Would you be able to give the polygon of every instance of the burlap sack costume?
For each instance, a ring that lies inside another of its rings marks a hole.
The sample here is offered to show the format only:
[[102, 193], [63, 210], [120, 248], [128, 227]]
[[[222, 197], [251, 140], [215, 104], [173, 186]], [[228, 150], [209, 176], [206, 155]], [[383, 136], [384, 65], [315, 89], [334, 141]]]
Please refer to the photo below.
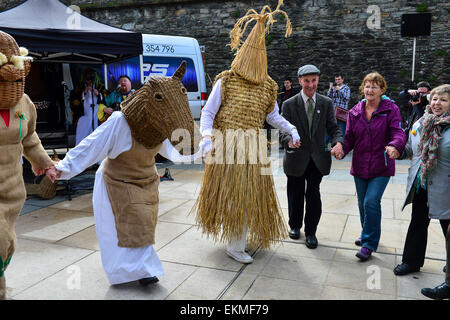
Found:
[[[108, 195], [114, 215], [118, 239], [118, 246], [122, 247], [133, 248], [154, 244], [158, 210], [158, 193], [159, 177], [155, 164], [155, 157], [161, 147], [162, 142], [167, 138], [180, 149], [180, 153], [192, 154], [194, 150], [194, 122], [187, 98], [187, 92], [181, 83], [186, 70], [186, 62], [183, 62], [172, 77], [152, 77], [145, 83], [143, 87], [136, 91], [121, 104], [121, 110], [129, 124], [132, 135], [132, 146], [130, 150], [123, 153], [114, 159], [107, 158], [103, 165], [103, 175]], [[175, 130], [186, 133], [184, 141], [178, 141], [178, 135], [172, 135]]]
[[24, 92], [25, 77], [29, 73], [31, 65], [31, 59], [27, 57], [27, 50], [19, 47], [14, 39], [8, 34], [0, 31], [0, 110], [9, 110], [9, 126], [0, 118], [0, 298], [5, 298], [5, 284], [4, 273], [11, 259], [15, 249], [16, 236], [14, 229], [14, 223], [22, 208], [26, 198], [26, 191], [22, 175], [21, 158], [22, 154], [29, 160], [35, 173], [43, 173], [46, 168], [52, 167], [52, 161], [45, 151], [35, 131], [36, 119], [36, 111], [35, 107], [29, 98]]
[[[280, 0], [274, 12], [266, 5], [259, 14], [251, 8], [243, 18], [239, 19], [230, 34], [232, 49], [237, 49], [241, 43], [241, 38], [250, 22], [257, 21], [246, 40], [239, 49], [231, 65], [231, 69], [220, 73], [215, 80], [221, 79], [222, 100], [220, 108], [214, 119], [213, 129], [220, 130], [224, 139], [214, 138], [215, 156], [220, 152], [226, 156], [222, 159], [227, 159], [231, 155], [233, 161], [213, 162], [206, 165], [201, 190], [193, 210], [197, 209], [196, 219], [203, 232], [220, 241], [228, 242], [241, 236], [246, 221], [249, 232], [247, 240], [252, 247], [260, 246], [264, 249], [270, 247], [271, 243], [285, 236], [287, 232], [275, 190], [272, 175], [267, 173], [269, 165], [262, 160], [267, 160], [267, 141], [265, 136], [254, 134], [263, 128], [265, 117], [273, 110], [277, 95], [278, 86], [267, 73], [267, 62], [265, 36], [271, 26], [275, 21], [273, 16], [277, 13], [283, 14], [287, 21], [287, 37], [291, 32], [290, 22], [286, 13], [278, 9], [284, 1]], [[245, 141], [245, 160], [237, 151], [237, 146], [230, 142], [239, 142]], [[242, 139], [227, 140], [226, 135], [227, 130], [234, 130]], [[265, 156], [257, 156], [262, 149]]]

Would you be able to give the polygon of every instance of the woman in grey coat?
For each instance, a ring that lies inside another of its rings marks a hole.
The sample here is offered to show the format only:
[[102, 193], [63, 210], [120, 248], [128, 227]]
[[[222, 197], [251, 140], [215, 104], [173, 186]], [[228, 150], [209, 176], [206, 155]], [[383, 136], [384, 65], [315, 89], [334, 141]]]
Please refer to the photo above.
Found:
[[[450, 237], [448, 233], [450, 221], [450, 199], [448, 195], [450, 176], [450, 123], [449, 107], [450, 103], [450, 85], [446, 84], [435, 88], [431, 93], [431, 102], [423, 116], [413, 126], [401, 158], [412, 157], [412, 163], [409, 172], [407, 184], [407, 194], [402, 210], [407, 204], [412, 203], [412, 215], [404, 247], [402, 263], [393, 270], [396, 275], [403, 275], [420, 270], [424, 262], [427, 239], [427, 229], [431, 219], [439, 219], [444, 235], [449, 243]], [[450, 283], [444, 284], [450, 295]]]

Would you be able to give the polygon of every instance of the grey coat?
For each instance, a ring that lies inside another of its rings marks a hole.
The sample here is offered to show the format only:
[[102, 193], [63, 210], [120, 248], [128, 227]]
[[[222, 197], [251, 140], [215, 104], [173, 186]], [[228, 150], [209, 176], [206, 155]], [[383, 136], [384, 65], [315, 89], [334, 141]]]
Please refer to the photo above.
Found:
[[[443, 132], [442, 140], [440, 140], [436, 165], [431, 171], [428, 177], [427, 182], [429, 217], [433, 219], [440, 219], [445, 220], [450, 219], [450, 198], [449, 194], [450, 186], [450, 130], [448, 129]], [[415, 122], [409, 135], [408, 141], [402, 154], [401, 159], [407, 158], [412, 156], [411, 166], [409, 169], [406, 191], [407, 195], [403, 205], [402, 210], [410, 203], [412, 203], [415, 191], [413, 184], [421, 164], [421, 157], [418, 153], [418, 145], [420, 141], [420, 137], [422, 132], [422, 122], [423, 118]], [[417, 131], [416, 136], [412, 134], [413, 130]]]
[[304, 103], [300, 93], [290, 98], [283, 103], [282, 116], [292, 124], [296, 126], [301, 139], [301, 146], [295, 150], [288, 147], [288, 143], [291, 138], [289, 134], [282, 133], [280, 140], [286, 151], [284, 157], [283, 162], [284, 174], [291, 176], [302, 176], [306, 170], [310, 157], [322, 175], [328, 175], [331, 167], [331, 156], [330, 151], [325, 145], [325, 134], [327, 131], [332, 147], [338, 142], [343, 143], [343, 135], [336, 121], [334, 110], [331, 99], [320, 94], [316, 94], [316, 104], [313, 118], [312, 129], [312, 135], [309, 130], [308, 121]]

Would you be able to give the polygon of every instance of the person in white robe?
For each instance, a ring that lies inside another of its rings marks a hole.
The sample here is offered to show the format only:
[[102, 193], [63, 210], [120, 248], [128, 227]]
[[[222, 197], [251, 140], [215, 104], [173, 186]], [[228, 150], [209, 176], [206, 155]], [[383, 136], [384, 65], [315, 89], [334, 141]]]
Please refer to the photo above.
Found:
[[77, 123], [76, 132], [76, 146], [86, 137], [95, 130], [98, 126], [98, 119], [97, 115], [98, 109], [98, 104], [101, 99], [101, 95], [92, 85], [88, 87], [83, 91], [82, 96], [84, 115], [79, 118]]
[[[103, 162], [96, 172], [93, 194], [93, 207], [96, 229], [103, 266], [109, 281], [112, 285], [144, 279], [156, 279], [164, 274], [163, 268], [153, 245], [134, 248], [119, 247], [115, 222], [113, 213], [103, 177]], [[114, 112], [109, 119], [73, 149], [68, 152], [63, 160], [56, 165], [56, 169], [62, 172], [59, 179], [69, 179], [84, 171], [89, 166], [107, 157], [114, 159], [124, 152], [128, 151], [132, 146], [132, 137], [130, 128], [122, 112]], [[200, 156], [200, 152], [192, 156], [181, 156], [167, 139], [163, 142], [159, 153], [164, 157], [175, 162], [193, 161], [195, 157]]]

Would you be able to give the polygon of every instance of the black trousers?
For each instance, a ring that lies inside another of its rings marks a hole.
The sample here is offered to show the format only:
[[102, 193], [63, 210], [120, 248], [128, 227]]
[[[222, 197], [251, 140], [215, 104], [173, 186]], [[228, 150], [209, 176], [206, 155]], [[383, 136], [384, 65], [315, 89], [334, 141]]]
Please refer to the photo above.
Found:
[[[301, 228], [303, 224], [304, 208], [305, 198], [306, 200], [305, 229], [304, 228], [305, 235], [315, 235], [322, 211], [322, 206], [320, 194], [320, 184], [323, 176], [315, 165], [311, 158], [303, 176], [287, 176], [287, 193], [288, 199], [289, 225], [291, 229]], [[306, 183], [306, 193], [305, 190], [305, 181]]]
[[[403, 252], [402, 262], [415, 267], [422, 267], [424, 263], [427, 243], [428, 232], [428, 228], [430, 221], [428, 214], [429, 214], [427, 191], [422, 188], [420, 188], [418, 193], [413, 196], [411, 220], [408, 230]], [[445, 238], [447, 235], [447, 230], [449, 226], [450, 220], [440, 220], [442, 230]]]

